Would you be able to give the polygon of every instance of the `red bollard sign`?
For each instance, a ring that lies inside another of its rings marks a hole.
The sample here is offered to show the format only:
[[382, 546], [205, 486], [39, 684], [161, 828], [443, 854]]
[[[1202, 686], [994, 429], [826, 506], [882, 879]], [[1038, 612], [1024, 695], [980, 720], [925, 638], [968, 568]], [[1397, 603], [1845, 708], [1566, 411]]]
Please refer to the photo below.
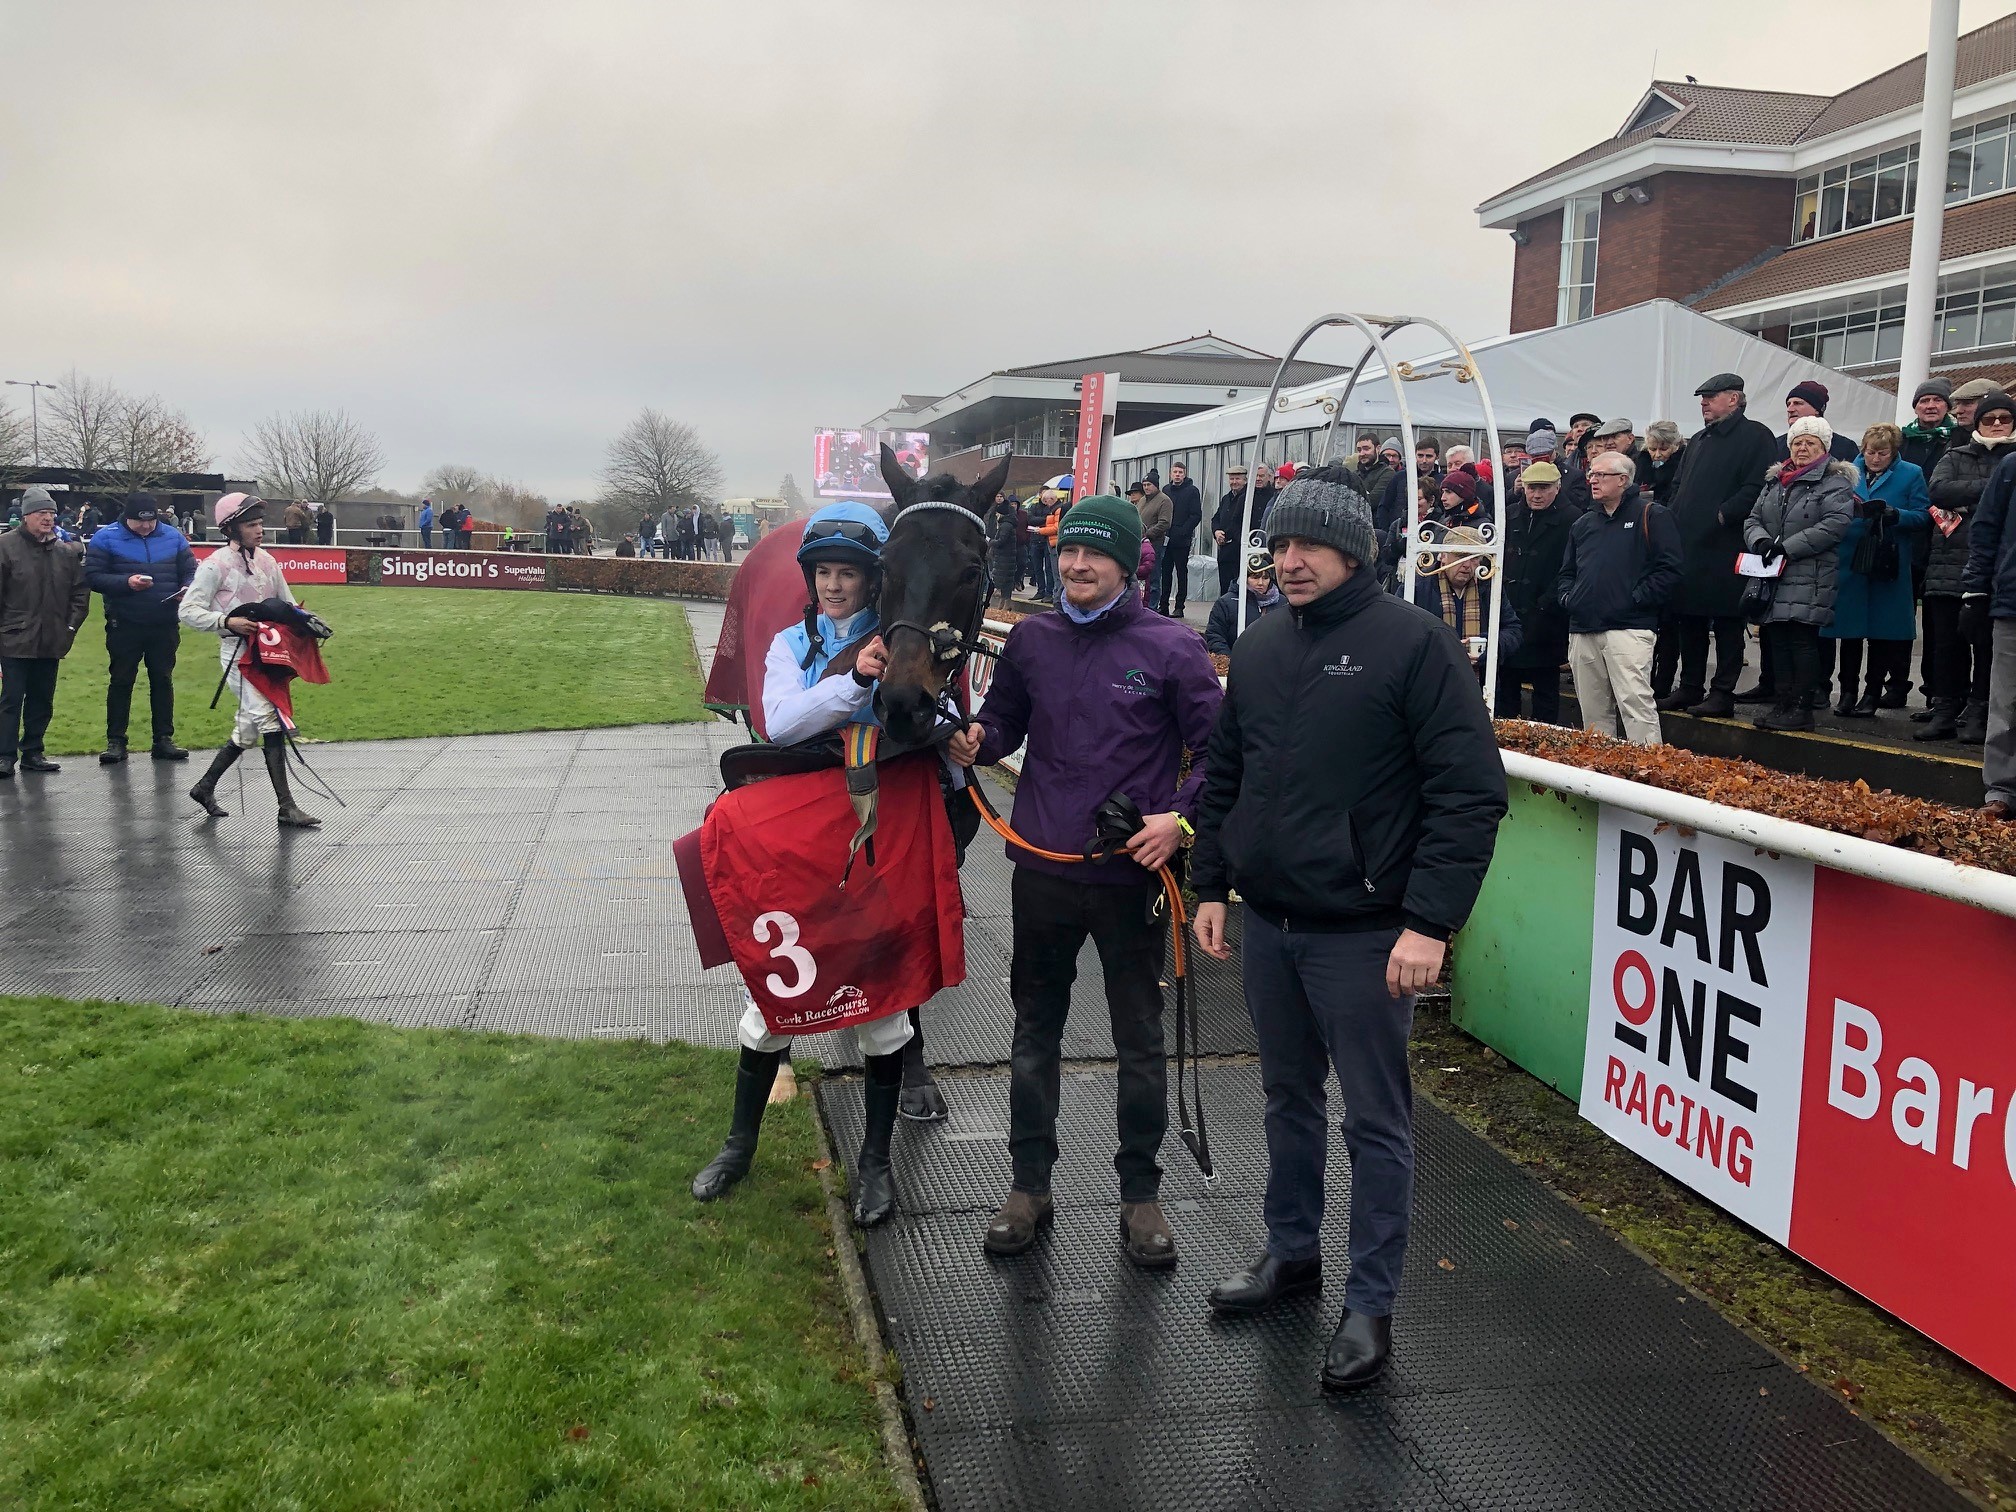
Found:
[[2008, 1384], [2016, 1381], [2016, 1058], [2016, 928], [2001, 916], [1602, 806], [1598, 825], [1593, 946], [1581, 1113], [1615, 1140]]

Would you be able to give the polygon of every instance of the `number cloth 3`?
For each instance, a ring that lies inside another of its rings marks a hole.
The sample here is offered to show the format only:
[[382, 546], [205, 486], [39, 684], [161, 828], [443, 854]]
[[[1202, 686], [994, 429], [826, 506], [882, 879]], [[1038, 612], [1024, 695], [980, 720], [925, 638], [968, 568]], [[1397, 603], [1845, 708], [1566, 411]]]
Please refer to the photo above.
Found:
[[772, 1034], [817, 1033], [905, 1012], [964, 979], [963, 911], [953, 838], [938, 784], [937, 754], [922, 752], [883, 763], [873, 862], [859, 857], [842, 891], [857, 820], [841, 769], [767, 778], [726, 793], [711, 806], [699, 836], [706, 889], [733, 960]]

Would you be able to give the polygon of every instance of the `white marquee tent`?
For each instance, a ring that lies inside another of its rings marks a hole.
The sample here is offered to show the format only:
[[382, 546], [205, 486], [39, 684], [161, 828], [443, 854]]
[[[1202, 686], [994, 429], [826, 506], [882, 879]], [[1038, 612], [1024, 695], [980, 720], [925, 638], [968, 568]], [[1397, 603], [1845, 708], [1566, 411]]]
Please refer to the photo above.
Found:
[[[1811, 377], [1826, 385], [1832, 395], [1827, 417], [1835, 429], [1858, 440], [1868, 425], [1894, 419], [1897, 401], [1891, 394], [1667, 300], [1654, 300], [1569, 325], [1486, 339], [1470, 347], [1487, 384], [1501, 435], [1519, 436], [1533, 418], [1545, 416], [1565, 429], [1570, 413], [1584, 410], [1633, 419], [1640, 434], [1652, 419], [1674, 419], [1686, 435], [1700, 427], [1696, 385], [1713, 374], [1731, 370], [1744, 377], [1753, 414], [1776, 431], [1784, 429], [1783, 396], [1795, 383]], [[1132, 477], [1125, 463], [1253, 439], [1265, 396], [1259, 395], [1116, 437], [1111, 460], [1123, 477]], [[1454, 354], [1446, 349], [1411, 364], [1418, 378], [1406, 384], [1406, 398], [1415, 426], [1437, 430], [1481, 430], [1483, 422], [1477, 391], [1436, 365]], [[1399, 414], [1389, 375], [1375, 364], [1360, 378], [1342, 423], [1397, 433]], [[1290, 391], [1269, 425], [1269, 435], [1321, 429], [1331, 422], [1321, 397], [1343, 393], [1342, 376]], [[1336, 344], [1358, 343], [1357, 333], [1344, 330]]]

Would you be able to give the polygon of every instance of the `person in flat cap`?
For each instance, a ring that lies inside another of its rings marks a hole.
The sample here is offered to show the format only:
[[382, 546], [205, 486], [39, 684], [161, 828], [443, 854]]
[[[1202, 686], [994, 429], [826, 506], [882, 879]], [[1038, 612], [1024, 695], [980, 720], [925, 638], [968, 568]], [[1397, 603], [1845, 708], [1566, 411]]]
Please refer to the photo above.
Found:
[[19, 501], [20, 525], [0, 536], [0, 780], [12, 780], [17, 765], [25, 772], [54, 773], [61, 768], [44, 754], [44, 740], [51, 717], [60, 661], [69, 651], [88, 612], [89, 591], [85, 581], [81, 547], [58, 538], [56, 502], [46, 488], [29, 487]]
[[1437, 979], [1449, 936], [1467, 920], [1488, 867], [1508, 795], [1494, 735], [1464, 648], [1448, 624], [1379, 586], [1373, 518], [1342, 463], [1300, 471], [1270, 513], [1267, 540], [1287, 609], [1250, 624], [1232, 647], [1224, 705], [1211, 734], [1192, 870], [1199, 900], [1194, 929], [1201, 950], [1228, 960], [1227, 900], [1236, 888], [1245, 917], [1240, 971], [1260, 1054], [1268, 1154], [1264, 1251], [1208, 1295], [1218, 1315], [1248, 1317], [1323, 1286], [1324, 1178], [1329, 1132], [1325, 1086], [1333, 1066], [1344, 1096], [1343, 1133], [1351, 1161], [1348, 1284], [1320, 1376], [1326, 1391], [1360, 1388], [1386, 1370], [1409, 1233], [1414, 1154], [1407, 1047], [1415, 996]]
[[[1740, 612], [1743, 583], [1732, 567], [1743, 546], [1743, 526], [1776, 458], [1776, 440], [1766, 426], [1747, 416], [1744, 379], [1737, 373], [1714, 374], [1697, 387], [1703, 426], [1687, 445], [1669, 505], [1678, 525], [1683, 554], [1683, 579], [1678, 597], [1680, 656], [1679, 684], [1657, 704], [1664, 709], [1683, 709], [1699, 717], [1731, 717], [1740, 698], [1756, 697], [1757, 688], [1739, 696], [1736, 686], [1745, 660], [1746, 628]], [[1712, 680], [1707, 663], [1711, 637], [1716, 650]], [[1767, 686], [1762, 696], [1776, 699]]]
[[183, 533], [165, 520], [155, 497], [143, 491], [127, 497], [118, 522], [101, 527], [92, 537], [85, 551], [85, 571], [90, 588], [104, 599], [107, 654], [110, 662], [106, 714], [106, 745], [98, 760], [108, 766], [126, 760], [129, 715], [134, 687], [143, 662], [147, 670], [151, 726], [151, 755], [156, 761], [184, 761], [189, 753], [175, 742], [174, 673], [180, 638], [179, 601], [196, 576], [197, 563]]
[[[1795, 384], [1788, 392], [1786, 398], [1787, 433], [1777, 437], [1775, 459], [1781, 463], [1789, 459], [1788, 438], [1790, 426], [1800, 419], [1809, 417], [1824, 418], [1830, 398], [1828, 387], [1816, 380], [1808, 379]], [[1830, 444], [1830, 454], [1834, 459], [1852, 463], [1860, 452], [1855, 438], [1836, 430]]]
[[1599, 455], [1615, 452], [1632, 462], [1636, 470], [1636, 485], [1649, 492], [1653, 482], [1653, 460], [1640, 448], [1633, 420], [1627, 417], [1616, 417], [1603, 422], [1591, 431], [1586, 446], [1587, 459], [1592, 460]]

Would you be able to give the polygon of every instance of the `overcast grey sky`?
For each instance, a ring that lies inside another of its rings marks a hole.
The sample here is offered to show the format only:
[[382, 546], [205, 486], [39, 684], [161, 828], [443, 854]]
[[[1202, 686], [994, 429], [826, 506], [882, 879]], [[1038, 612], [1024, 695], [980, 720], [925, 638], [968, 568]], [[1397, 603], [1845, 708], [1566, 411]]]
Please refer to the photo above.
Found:
[[[807, 481], [812, 426], [859, 423], [905, 392], [943, 392], [995, 368], [1154, 344], [1207, 330], [1277, 353], [1311, 316], [1333, 306], [1428, 313], [1477, 338], [1505, 331], [1512, 246], [1474, 221], [1478, 201], [1613, 132], [1653, 74], [1712, 83], [1830, 93], [1923, 51], [1924, 0], [1494, 3], [1490, 0], [990, 3], [949, 0], [503, 3], [71, 3], [0, 0], [0, 370], [0, 377], [55, 379], [71, 368], [161, 395], [190, 413], [228, 469], [257, 418], [279, 408], [347, 407], [385, 443], [388, 485], [408, 489], [436, 462], [462, 461], [561, 498], [590, 495], [606, 440], [644, 404], [694, 423], [725, 461], [729, 494], [771, 493], [786, 470]], [[2016, 0], [1963, 0], [1966, 29], [2016, 8]]]

